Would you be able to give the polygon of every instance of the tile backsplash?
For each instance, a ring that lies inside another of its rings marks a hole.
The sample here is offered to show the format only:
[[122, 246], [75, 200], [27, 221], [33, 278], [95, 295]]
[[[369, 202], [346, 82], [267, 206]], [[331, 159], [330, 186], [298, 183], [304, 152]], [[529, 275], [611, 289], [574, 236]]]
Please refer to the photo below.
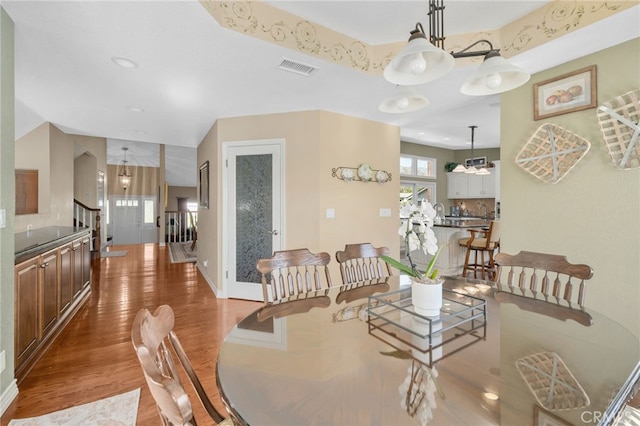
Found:
[[460, 199], [450, 200], [452, 205], [460, 207], [460, 216], [463, 216], [465, 209], [468, 213], [468, 216], [485, 217], [495, 218], [495, 198], [481, 199], [473, 198], [475, 199]]

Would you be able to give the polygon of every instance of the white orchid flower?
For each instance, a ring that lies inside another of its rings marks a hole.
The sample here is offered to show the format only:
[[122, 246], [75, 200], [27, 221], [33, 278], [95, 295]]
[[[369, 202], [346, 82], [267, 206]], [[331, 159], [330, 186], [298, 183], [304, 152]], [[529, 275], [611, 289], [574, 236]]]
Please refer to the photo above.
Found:
[[423, 249], [425, 252], [425, 254], [435, 255], [438, 249], [437, 238], [434, 232], [431, 228], [427, 228], [423, 244]]
[[410, 251], [414, 251], [420, 249], [422, 246], [422, 242], [418, 236], [415, 232], [411, 232], [407, 237], [408, 246]]

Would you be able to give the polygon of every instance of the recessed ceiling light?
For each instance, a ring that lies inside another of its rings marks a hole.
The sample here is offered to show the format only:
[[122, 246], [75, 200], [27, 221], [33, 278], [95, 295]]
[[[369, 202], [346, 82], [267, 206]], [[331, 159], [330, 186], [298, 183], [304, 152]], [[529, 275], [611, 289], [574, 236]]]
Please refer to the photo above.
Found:
[[144, 109], [137, 107], [127, 107], [128, 110], [134, 112], [144, 112]]
[[135, 130], [135, 133], [138, 134], [142, 135], [147, 133], [146, 131], [140, 130]]
[[448, 137], [444, 137], [443, 139], [444, 141], [448, 141], [451, 139]]
[[131, 69], [137, 68], [138, 64], [135, 62], [126, 58], [118, 57], [112, 57], [111, 60], [116, 64], [124, 68]]

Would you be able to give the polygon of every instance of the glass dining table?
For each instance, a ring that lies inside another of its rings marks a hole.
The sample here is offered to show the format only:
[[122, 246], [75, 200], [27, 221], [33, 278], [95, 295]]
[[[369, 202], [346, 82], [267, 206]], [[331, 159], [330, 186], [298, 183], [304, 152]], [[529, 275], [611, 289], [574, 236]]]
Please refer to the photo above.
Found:
[[222, 344], [217, 362], [218, 387], [223, 401], [235, 423], [256, 425], [394, 425], [412, 424], [447, 425], [562, 425], [597, 424], [612, 398], [640, 359], [640, 342], [624, 326], [589, 309], [594, 325], [587, 327], [571, 321], [565, 322], [523, 310], [511, 304], [499, 304], [494, 298], [495, 288], [487, 282], [450, 278], [445, 281], [444, 303], [440, 318], [417, 317], [410, 307], [410, 286], [405, 277], [392, 276], [387, 279], [328, 289], [321, 295], [332, 299], [329, 306], [278, 318], [272, 317], [259, 321], [256, 311], [236, 325]]

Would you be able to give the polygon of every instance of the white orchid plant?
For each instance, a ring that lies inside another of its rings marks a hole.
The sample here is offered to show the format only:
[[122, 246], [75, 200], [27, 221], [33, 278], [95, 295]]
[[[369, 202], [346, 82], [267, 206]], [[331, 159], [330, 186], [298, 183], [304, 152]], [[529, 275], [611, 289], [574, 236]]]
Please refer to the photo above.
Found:
[[[381, 256], [384, 261], [388, 263], [393, 267], [417, 279], [435, 279], [438, 273], [438, 269], [434, 269], [435, 263], [441, 250], [437, 243], [437, 239], [432, 229], [436, 212], [432, 205], [426, 201], [421, 201], [419, 206], [412, 204], [406, 204], [401, 207], [400, 213], [400, 217], [406, 219], [399, 228], [398, 233], [403, 239], [405, 246], [405, 252], [410, 265], [405, 265], [399, 261], [387, 256]], [[427, 266], [426, 270], [422, 274], [417, 268], [411, 257], [411, 252], [421, 250], [425, 253], [433, 256]]]

